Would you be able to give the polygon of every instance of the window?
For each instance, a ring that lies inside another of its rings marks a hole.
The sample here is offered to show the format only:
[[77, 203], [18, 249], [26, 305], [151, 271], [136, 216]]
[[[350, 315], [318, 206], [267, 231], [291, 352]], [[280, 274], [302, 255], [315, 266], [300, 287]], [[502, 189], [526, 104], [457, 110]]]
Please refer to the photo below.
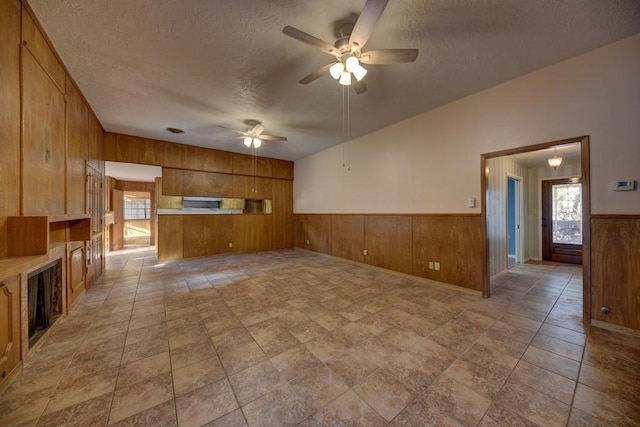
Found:
[[125, 196], [124, 201], [124, 220], [150, 219], [151, 215], [151, 199], [131, 198]]
[[552, 189], [553, 223], [553, 242], [558, 243], [582, 245], [582, 212], [581, 189], [581, 184], [573, 184], [553, 185]]

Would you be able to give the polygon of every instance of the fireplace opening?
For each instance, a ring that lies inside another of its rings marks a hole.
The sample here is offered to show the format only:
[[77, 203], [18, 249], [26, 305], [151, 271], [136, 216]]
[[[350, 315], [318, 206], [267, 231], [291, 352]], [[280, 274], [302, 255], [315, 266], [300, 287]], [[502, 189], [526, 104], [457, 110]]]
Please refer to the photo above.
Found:
[[61, 259], [34, 271], [28, 275], [28, 321], [29, 347], [33, 346], [44, 334], [49, 327], [59, 318], [62, 313], [62, 261]]

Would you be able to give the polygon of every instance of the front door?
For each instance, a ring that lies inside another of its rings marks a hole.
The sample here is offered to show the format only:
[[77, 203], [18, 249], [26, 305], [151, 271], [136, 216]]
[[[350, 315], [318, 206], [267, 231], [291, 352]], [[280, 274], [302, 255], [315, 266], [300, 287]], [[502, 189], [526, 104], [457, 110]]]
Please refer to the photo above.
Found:
[[570, 179], [547, 180], [542, 182], [542, 238], [543, 260], [577, 264], [582, 264], [582, 186], [580, 178], [568, 178]]

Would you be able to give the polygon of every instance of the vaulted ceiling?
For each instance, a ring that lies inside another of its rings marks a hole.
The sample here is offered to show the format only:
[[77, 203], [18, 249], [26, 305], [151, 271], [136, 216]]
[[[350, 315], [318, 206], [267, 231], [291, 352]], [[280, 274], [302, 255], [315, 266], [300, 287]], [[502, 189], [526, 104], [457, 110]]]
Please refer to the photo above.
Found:
[[[332, 57], [282, 34], [282, 28], [288, 24], [333, 44], [339, 23], [355, 19], [366, 2], [362, 0], [181, 0], [27, 0], [68, 69], [107, 131], [239, 152], [248, 152], [233, 133], [218, 126], [245, 131], [247, 120], [261, 120], [266, 133], [289, 137], [287, 142], [267, 142], [258, 153], [263, 156], [295, 160], [522, 75], [640, 32], [640, 0], [390, 0], [368, 43], [366, 49], [417, 48], [421, 51], [415, 63], [367, 66], [367, 92], [357, 96], [353, 90], [347, 91], [328, 75], [304, 86], [296, 81], [331, 61]], [[185, 132], [177, 136], [166, 131], [167, 127], [182, 128]], [[348, 112], [348, 126], [343, 125]]]

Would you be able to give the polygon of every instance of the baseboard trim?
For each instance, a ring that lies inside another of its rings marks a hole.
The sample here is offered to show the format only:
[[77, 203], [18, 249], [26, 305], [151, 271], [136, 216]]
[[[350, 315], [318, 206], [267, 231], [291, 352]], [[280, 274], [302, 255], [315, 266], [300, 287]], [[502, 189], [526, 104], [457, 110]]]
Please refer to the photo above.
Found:
[[343, 258], [303, 248], [296, 247], [295, 249], [338, 260], [373, 270], [392, 274], [397, 276], [414, 280], [427, 284], [458, 291], [472, 295], [482, 297], [482, 292], [477, 290], [470, 289], [459, 286], [433, 280], [413, 275], [379, 267]]
[[591, 319], [591, 327], [596, 327], [602, 329], [608, 330], [610, 331], [632, 336], [636, 338], [640, 338], [640, 330], [633, 329], [626, 327], [618, 325], [613, 324], [599, 320]]

